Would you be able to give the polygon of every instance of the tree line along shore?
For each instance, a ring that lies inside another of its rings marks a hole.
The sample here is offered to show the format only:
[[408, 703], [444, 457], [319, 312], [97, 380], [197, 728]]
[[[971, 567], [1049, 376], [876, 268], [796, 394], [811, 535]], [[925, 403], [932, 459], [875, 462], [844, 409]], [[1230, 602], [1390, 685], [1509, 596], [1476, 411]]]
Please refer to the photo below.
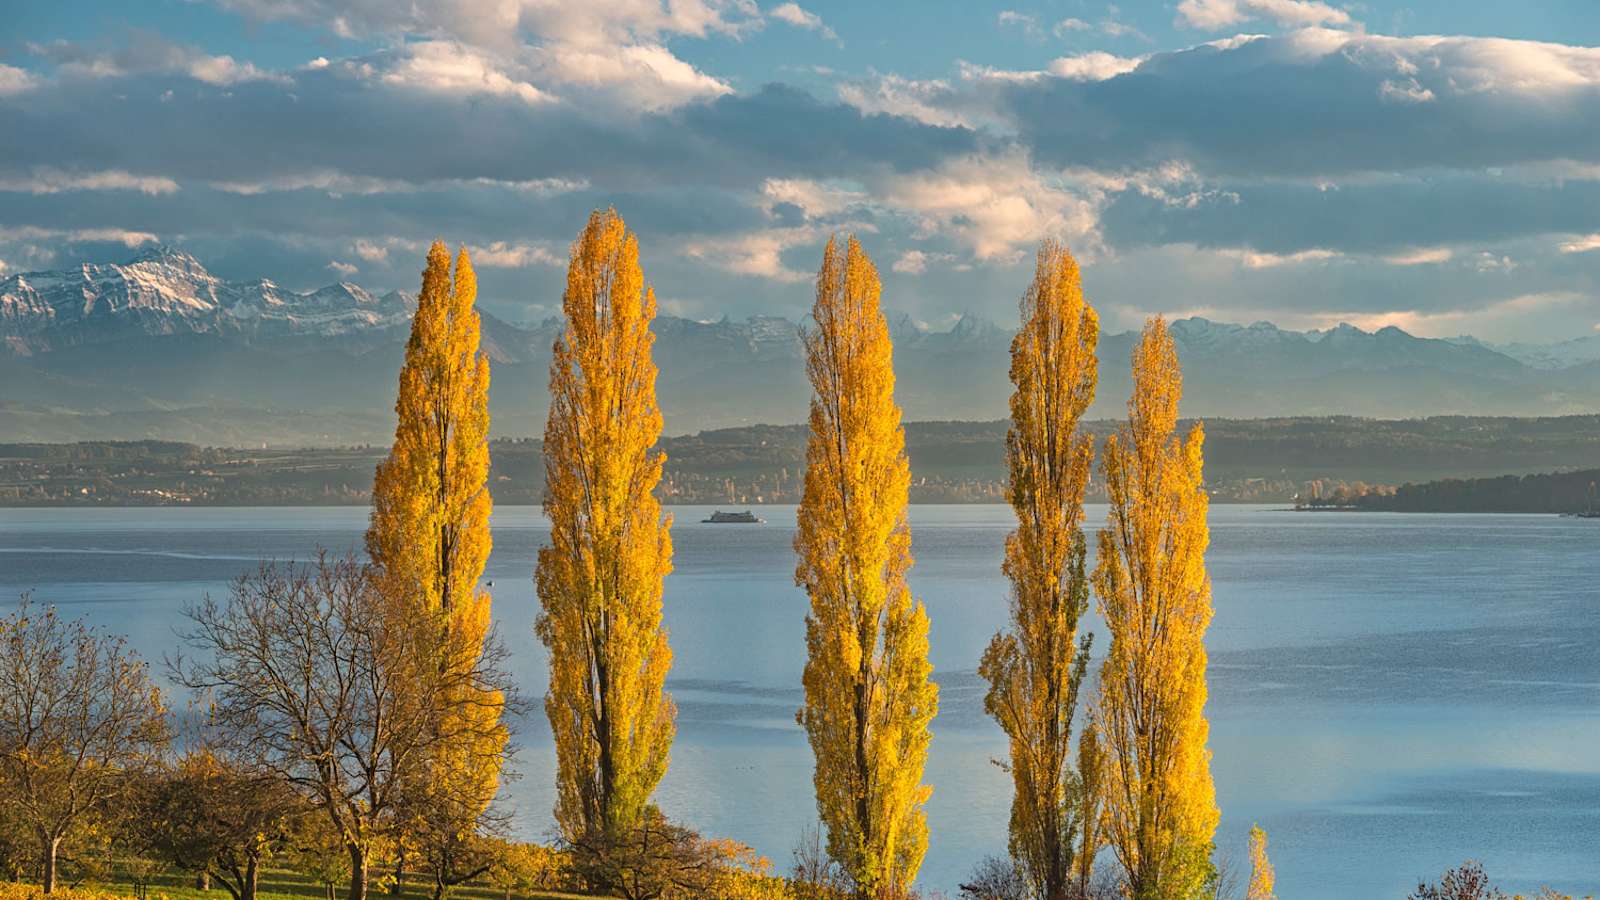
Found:
[[[661, 811], [652, 798], [669, 765], [678, 711], [664, 686], [674, 655], [663, 621], [662, 587], [674, 568], [671, 519], [662, 515], [663, 452], [650, 327], [656, 300], [639, 267], [637, 241], [614, 210], [594, 212], [572, 247], [541, 453], [550, 536], [531, 564], [539, 607], [534, 633], [548, 652], [548, 682], [538, 703], [510, 677], [483, 570], [493, 542], [487, 358], [481, 351], [470, 255], [431, 247], [397, 389], [395, 438], [373, 478], [364, 552], [261, 565], [239, 575], [226, 596], [188, 601], [181, 646], [161, 663], [177, 695], [167, 696], [126, 643], [29, 596], [0, 621], [0, 858], [10, 894], [80, 894], [79, 885], [121, 878], [142, 898], [163, 866], [217, 882], [238, 900], [257, 900], [265, 875], [295, 872], [303, 883], [362, 900], [380, 891], [613, 897], [844, 900], [911, 900], [928, 844], [926, 757], [940, 698], [928, 658], [928, 612], [915, 595], [908, 506], [912, 477], [876, 269], [855, 236], [827, 241], [804, 351], [813, 392], [799, 481], [794, 581], [806, 594], [804, 700], [795, 717], [812, 751], [816, 825], [784, 871], [733, 838], [707, 836]], [[1229, 869], [1215, 842], [1220, 813], [1211, 775], [1204, 636], [1212, 616], [1204, 424], [1179, 425], [1183, 375], [1166, 322], [1150, 318], [1132, 354], [1127, 420], [1102, 441], [1081, 423], [1097, 391], [1098, 314], [1083, 296], [1077, 263], [1063, 245], [1046, 240], [1019, 306], [1021, 326], [1012, 344], [1004, 496], [1016, 515], [1001, 569], [1010, 586], [1009, 616], [978, 661], [986, 711], [1006, 735], [1012, 806], [1002, 855], [983, 862], [959, 889], [970, 900], [1276, 897], [1265, 832], [1250, 830], [1246, 868]], [[556, 838], [549, 846], [514, 840], [498, 794], [517, 764], [511, 722], [541, 706], [553, 734]], [[1471, 862], [1413, 893], [1417, 898], [1497, 896]], [[1083, 512], [1093, 473], [1105, 485], [1107, 525], [1087, 534]], [[1093, 636], [1079, 628], [1092, 603], [1105, 623], [1106, 653], [1089, 679]]]
[[[1600, 456], [1600, 416], [1525, 418], [1445, 416], [1419, 420], [1379, 420], [1333, 416], [1251, 420], [1209, 419], [1206, 489], [1213, 502], [1275, 503], [1435, 512], [1574, 512], [1585, 508], [1587, 484]], [[210, 448], [184, 443], [145, 440], [67, 444], [0, 444], [0, 506], [171, 505], [367, 505], [371, 498], [371, 474], [388, 449], [369, 446], [314, 448]], [[657, 447], [668, 457], [658, 494], [664, 503], [756, 505], [798, 502], [806, 426], [755, 425], [661, 438]], [[905, 439], [913, 475], [911, 503], [1004, 503], [1006, 420], [990, 422], [907, 422]], [[498, 438], [490, 440], [490, 492], [500, 505], [540, 503], [544, 485], [542, 440]], [[1117, 429], [1114, 420], [1080, 423], [1100, 443]], [[1104, 503], [1104, 484], [1092, 477], [1086, 498]]]

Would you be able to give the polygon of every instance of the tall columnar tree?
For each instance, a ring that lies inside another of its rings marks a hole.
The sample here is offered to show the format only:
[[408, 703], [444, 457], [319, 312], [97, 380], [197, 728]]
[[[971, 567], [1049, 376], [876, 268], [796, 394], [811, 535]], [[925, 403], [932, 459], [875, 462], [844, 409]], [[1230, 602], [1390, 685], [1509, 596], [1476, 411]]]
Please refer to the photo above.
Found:
[[563, 303], [567, 322], [564, 336], [556, 342], [550, 373], [550, 408], [544, 443], [547, 482], [544, 507], [552, 528], [550, 545], [539, 552], [535, 582], [542, 607], [536, 631], [550, 653], [550, 687], [545, 701], [558, 755], [556, 817], [566, 839], [576, 844], [623, 839], [639, 825], [651, 794], [666, 771], [676, 708], [662, 687], [672, 659], [662, 618], [663, 579], [671, 570], [670, 518], [663, 521], [655, 491], [665, 456], [652, 450], [663, 424], [655, 393], [657, 370], [651, 355], [656, 302], [640, 271], [637, 241], [614, 210], [594, 213], [572, 248]]
[[924, 805], [932, 790], [921, 783], [930, 735], [929, 725], [937, 710], [937, 689], [930, 681], [926, 609], [913, 598], [904, 579], [911, 563], [907, 501], [910, 476], [900, 412], [895, 403], [890, 336], [879, 305], [880, 283], [872, 263], [852, 236], [845, 248], [830, 238], [817, 279], [813, 329], [805, 335], [807, 370], [815, 392], [810, 408], [806, 474], [798, 520], [796, 581], [811, 597], [806, 629], [808, 657], [804, 672], [805, 706], [797, 713], [815, 755], [814, 781], [820, 818], [827, 830], [827, 850], [853, 880], [859, 897], [896, 897], [909, 890], [926, 849], [927, 829]]
[[1202, 488], [1203, 428], [1196, 422], [1185, 441], [1175, 436], [1182, 379], [1174, 343], [1162, 318], [1149, 321], [1133, 354], [1133, 386], [1126, 425], [1105, 444], [1104, 471], [1110, 507], [1107, 526], [1100, 533], [1094, 584], [1112, 641], [1100, 680], [1099, 724], [1106, 751], [1107, 837], [1137, 898], [1181, 898], [1203, 890], [1215, 873], [1208, 856], [1218, 820], [1207, 741], [1204, 633], [1212, 616], [1210, 586], [1203, 560], [1208, 541], [1207, 497]]
[[1079, 834], [1074, 861], [1075, 876], [1078, 884], [1078, 896], [1086, 898], [1090, 895], [1090, 887], [1097, 855], [1104, 844], [1104, 828], [1105, 758], [1097, 724], [1091, 715], [1079, 739], [1077, 767], [1078, 785], [1075, 823]]
[[[479, 586], [491, 545], [489, 522], [492, 503], [487, 487], [490, 370], [487, 356], [480, 352], [480, 318], [475, 308], [476, 281], [467, 250], [459, 251], [452, 276], [450, 254], [442, 241], [435, 241], [429, 252], [399, 380], [395, 440], [389, 456], [377, 469], [367, 545], [381, 592], [398, 615], [436, 617], [441, 635], [436, 664], [443, 667], [472, 666], [480, 656], [490, 628], [491, 596]], [[471, 826], [494, 797], [507, 734], [500, 722], [504, 699], [498, 692], [441, 696], [438, 727], [445, 739], [438, 744], [426, 781], [409, 792], [433, 820], [446, 813], [455, 821], [444, 833]]]
[[1021, 301], [1022, 326], [1011, 345], [1011, 425], [1006, 440], [1007, 492], [1018, 526], [1007, 537], [1002, 568], [1011, 585], [1011, 628], [993, 637], [978, 671], [990, 683], [984, 706], [1010, 738], [1008, 768], [1015, 784], [1010, 820], [1010, 853], [1038, 898], [1065, 899], [1071, 881], [1080, 783], [1072, 767], [1071, 729], [1088, 655], [1090, 634], [1077, 644], [1077, 628], [1089, 599], [1082, 504], [1093, 457], [1093, 438], [1077, 429], [1080, 418], [1095, 399], [1098, 316], [1083, 300], [1078, 265], [1064, 246], [1048, 240], [1039, 249], [1034, 280]]
[[1267, 853], [1267, 833], [1258, 825], [1253, 825], [1249, 833], [1249, 852], [1251, 864], [1251, 873], [1247, 891], [1246, 900], [1276, 900], [1275, 887], [1275, 872]]

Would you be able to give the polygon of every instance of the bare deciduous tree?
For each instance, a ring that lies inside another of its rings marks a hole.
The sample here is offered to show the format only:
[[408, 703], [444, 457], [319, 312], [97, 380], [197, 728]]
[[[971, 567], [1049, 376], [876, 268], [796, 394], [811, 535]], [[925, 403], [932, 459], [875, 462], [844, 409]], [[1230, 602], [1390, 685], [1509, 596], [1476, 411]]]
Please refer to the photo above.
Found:
[[149, 680], [145, 664], [118, 638], [101, 635], [80, 621], [64, 621], [52, 607], [38, 609], [24, 596], [13, 614], [0, 619], [0, 801], [9, 807], [8, 815], [33, 834], [39, 854], [44, 894], [56, 889], [58, 855], [64, 840], [109, 809], [131, 776], [155, 764], [167, 738], [168, 724], [160, 693]]
[[[349, 859], [349, 900], [365, 900], [374, 852], [396, 833], [407, 788], [423, 782], [440, 741], [491, 748], [495, 758], [477, 762], [500, 767], [507, 752], [502, 744], [461, 734], [461, 720], [482, 721], [484, 717], [459, 716], [458, 705], [482, 697], [515, 697], [499, 664], [504, 652], [492, 637], [480, 646], [440, 648], [438, 642], [452, 639], [428, 614], [393, 615], [375, 590], [369, 568], [350, 557], [334, 559], [321, 554], [313, 565], [267, 564], [236, 581], [225, 606], [209, 597], [186, 611], [193, 627], [184, 637], [198, 657], [170, 663], [178, 681], [211, 698], [217, 730], [228, 735], [232, 754], [300, 791], [327, 819]], [[465, 664], [437, 666], [441, 651]]]

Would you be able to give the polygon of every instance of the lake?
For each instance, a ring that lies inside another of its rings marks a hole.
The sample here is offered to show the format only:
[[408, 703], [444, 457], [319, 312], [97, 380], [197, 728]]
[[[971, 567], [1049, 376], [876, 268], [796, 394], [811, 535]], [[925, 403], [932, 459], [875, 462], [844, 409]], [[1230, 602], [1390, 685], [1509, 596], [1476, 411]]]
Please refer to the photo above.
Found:
[[[1292, 898], [1403, 897], [1412, 886], [1470, 857], [1479, 858], [1503, 889], [1529, 891], [1544, 883], [1574, 894], [1600, 890], [1600, 521], [1531, 516], [1296, 514], [1262, 507], [1216, 506], [1208, 558], [1217, 612], [1208, 636], [1212, 764], [1222, 813], [1218, 852], [1246, 867], [1246, 833], [1254, 821], [1267, 829], [1281, 896]], [[707, 508], [673, 507], [676, 556], [664, 599], [676, 664], [668, 684], [679, 706], [678, 737], [658, 798], [667, 813], [709, 833], [749, 842], [785, 870], [802, 829], [814, 819], [809, 748], [797, 724], [806, 597], [792, 585], [794, 507], [760, 507], [766, 526], [700, 524]], [[0, 597], [24, 592], [127, 637], [149, 659], [173, 649], [183, 602], [226, 593], [228, 580], [263, 557], [305, 559], [315, 547], [359, 548], [365, 508], [157, 509], [0, 509]], [[989, 761], [1005, 752], [1003, 736], [982, 711], [983, 682], [974, 673], [983, 648], [1007, 615], [999, 562], [1011, 512], [1000, 506], [913, 506], [914, 567], [909, 582], [930, 609], [932, 658], [942, 697], [927, 772], [931, 837], [920, 885], [950, 891], [981, 856], [1004, 852], [1010, 779]], [[547, 530], [537, 507], [498, 509], [489, 567], [496, 618], [522, 689], [535, 700], [545, 692], [545, 655], [531, 631], [535, 611], [530, 569]], [[554, 754], [542, 714], [534, 714], [519, 736], [521, 778], [507, 789], [520, 835], [537, 839], [550, 834]], [[1091, 530], [1105, 518], [1103, 506], [1089, 509]]]

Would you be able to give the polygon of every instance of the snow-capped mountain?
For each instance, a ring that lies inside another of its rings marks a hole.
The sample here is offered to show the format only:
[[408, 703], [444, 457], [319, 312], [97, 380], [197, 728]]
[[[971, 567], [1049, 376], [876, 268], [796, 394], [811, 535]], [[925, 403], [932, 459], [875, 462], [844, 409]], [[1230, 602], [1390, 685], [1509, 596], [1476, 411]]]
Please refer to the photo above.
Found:
[[[1534, 368], [1551, 370], [1600, 363], [1600, 333], [1549, 344], [1511, 343], [1482, 345], [1519, 361]], [[1459, 339], [1477, 342], [1473, 338]]]
[[338, 283], [305, 293], [290, 291], [266, 279], [233, 283], [214, 276], [194, 257], [166, 246], [145, 250], [124, 264], [87, 264], [60, 271], [19, 273], [0, 280], [0, 335], [13, 351], [28, 352], [149, 335], [202, 334], [271, 337], [302, 335], [327, 337], [394, 327], [408, 322], [411, 301], [398, 291], [379, 297], [354, 284]]
[[[269, 420], [278, 443], [329, 444], [386, 440], [412, 300], [398, 291], [379, 296], [347, 282], [300, 294], [267, 281], [224, 282], [189, 255], [162, 247], [119, 265], [85, 265], [57, 272], [15, 274], [0, 281], [0, 441], [151, 437], [233, 444], [251, 440]], [[1170, 323], [1184, 369], [1184, 415], [1238, 417], [1347, 414], [1391, 418], [1445, 414], [1556, 415], [1600, 410], [1600, 365], [1573, 348], [1589, 339], [1544, 348], [1555, 358], [1576, 360], [1560, 368], [1540, 364], [1532, 349], [1416, 337], [1394, 327], [1369, 332], [1348, 324], [1321, 331], [1291, 331], [1263, 322], [1243, 326], [1190, 317]], [[659, 396], [669, 434], [759, 422], [782, 424], [804, 421], [809, 396], [798, 323], [775, 316], [703, 321], [661, 315], [655, 322]], [[947, 329], [930, 328], [891, 308], [897, 398], [908, 420], [988, 420], [1005, 416], [1010, 389], [1007, 352], [1013, 328], [968, 313]], [[563, 328], [559, 318], [528, 326], [511, 325], [484, 310], [482, 342], [494, 366], [491, 408], [496, 434], [537, 435], [543, 426], [551, 348]], [[1129, 360], [1138, 332], [1101, 334], [1099, 386], [1091, 417], [1121, 417], [1130, 386]]]

